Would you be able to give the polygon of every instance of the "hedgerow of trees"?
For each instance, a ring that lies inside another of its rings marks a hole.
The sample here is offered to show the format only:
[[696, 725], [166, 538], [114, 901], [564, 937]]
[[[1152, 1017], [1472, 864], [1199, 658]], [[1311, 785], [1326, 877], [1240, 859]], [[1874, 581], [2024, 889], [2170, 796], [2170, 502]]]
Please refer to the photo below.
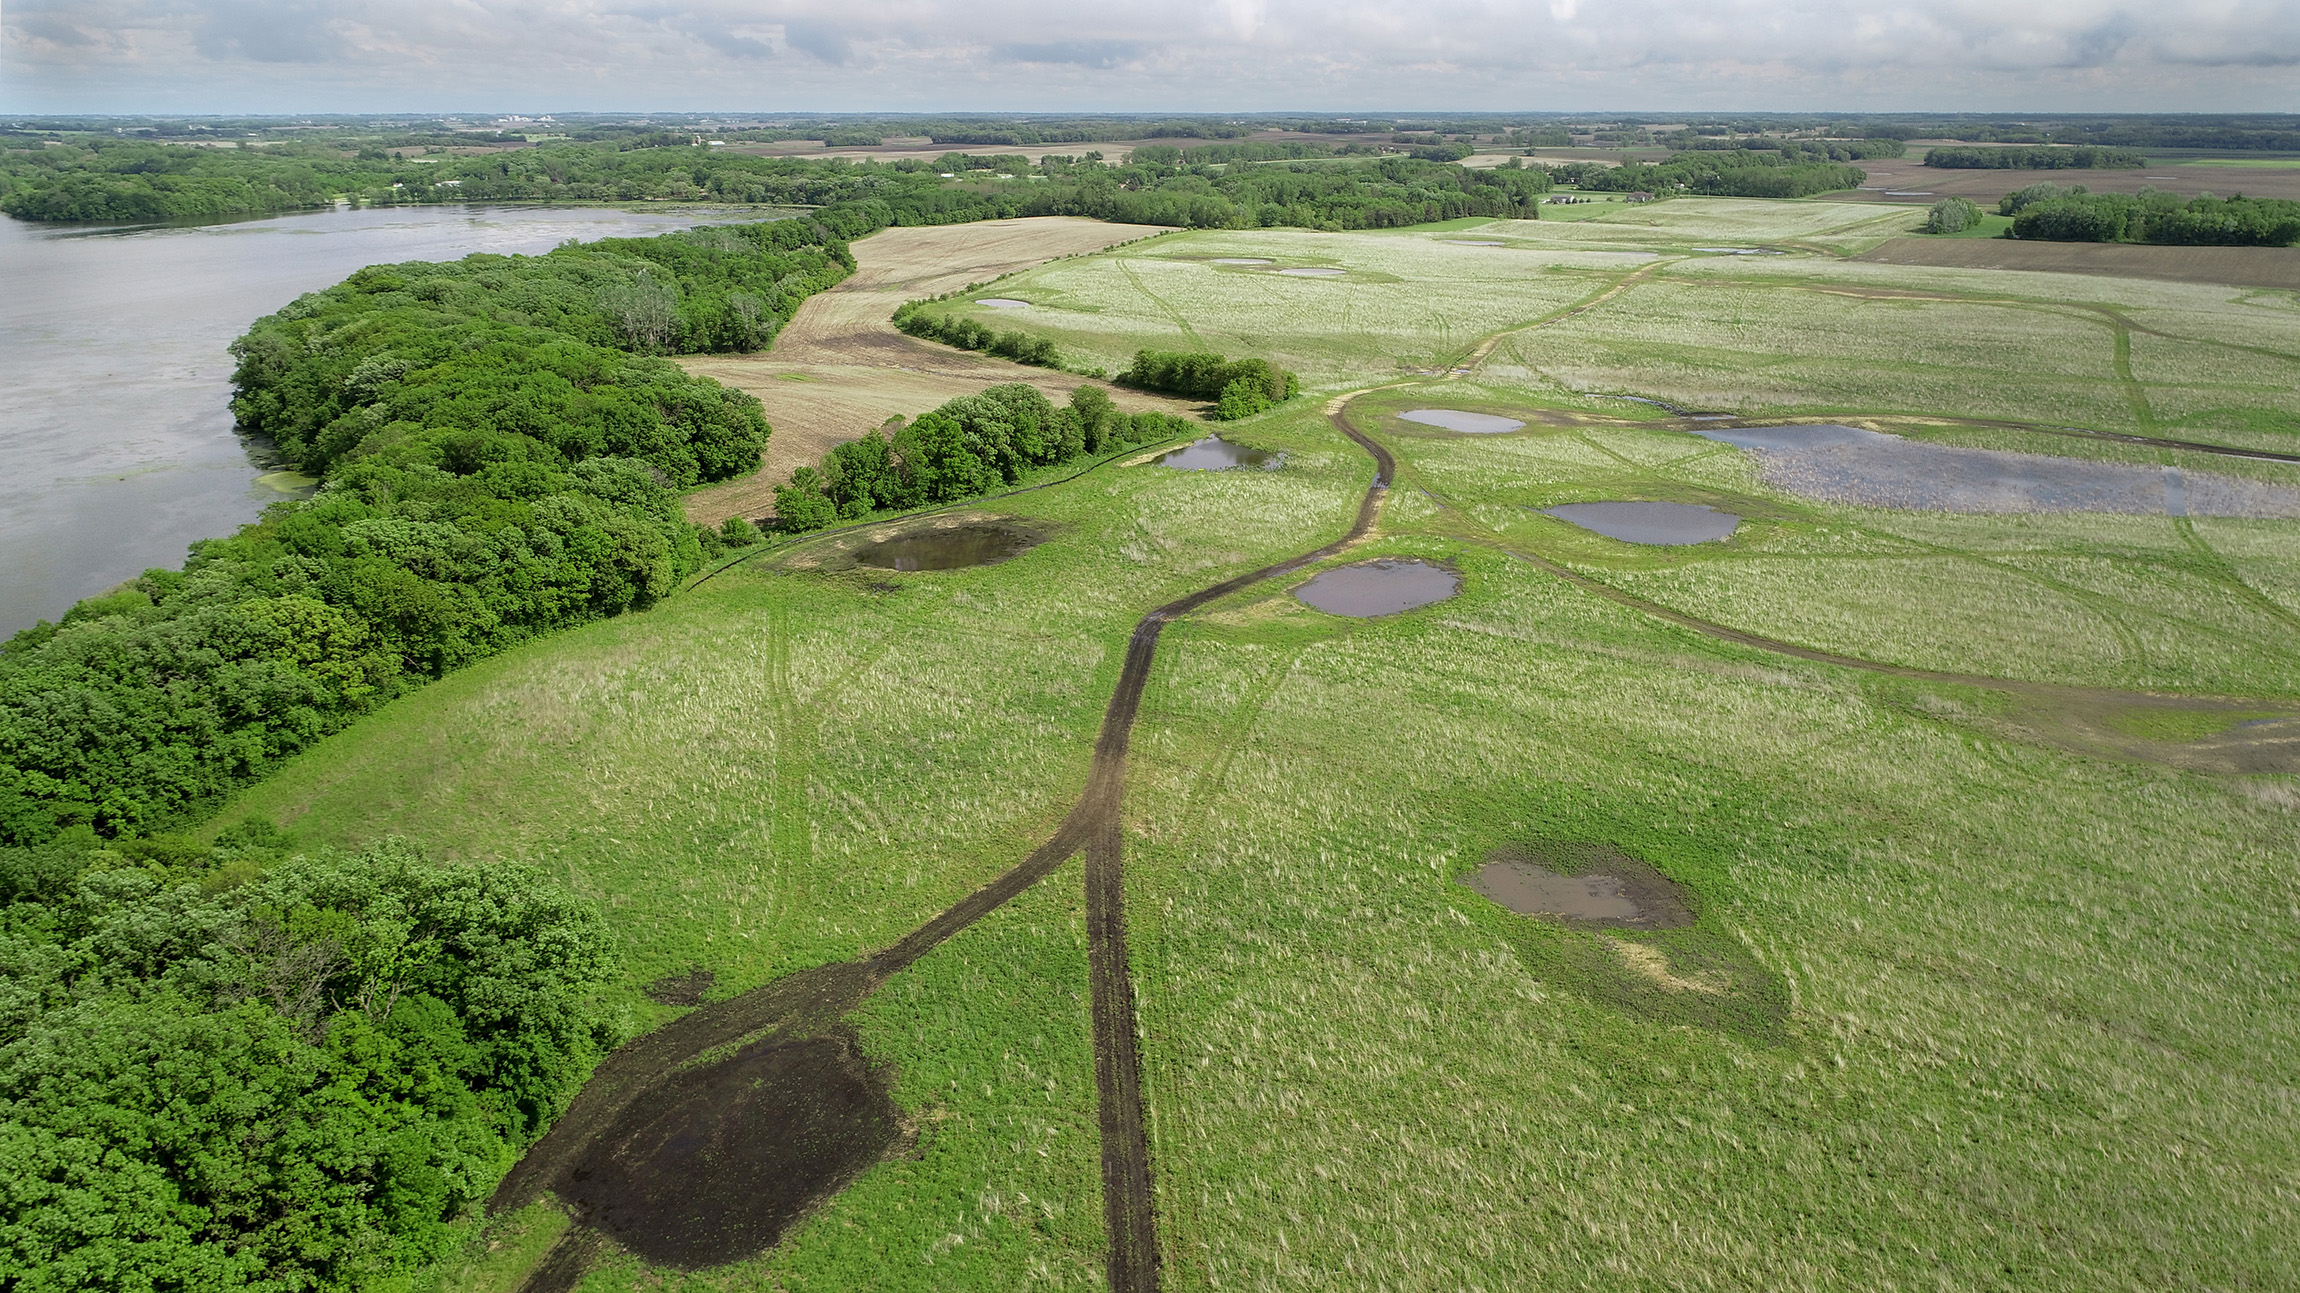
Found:
[[237, 343], [236, 410], [245, 427], [272, 439], [285, 463], [322, 479], [315, 498], [278, 504], [235, 536], [198, 543], [181, 571], [154, 570], [0, 646], [0, 844], [33, 845], [81, 824], [106, 837], [147, 832], [195, 811], [407, 688], [538, 634], [647, 606], [670, 594], [726, 536], [701, 532], [682, 518], [676, 491], [756, 470], [769, 433], [755, 398], [689, 375], [654, 353], [763, 345], [802, 298], [850, 272], [845, 240], [886, 223], [884, 207], [824, 212], [818, 218], [565, 247], [546, 255], [372, 267], [261, 320]]
[[1867, 177], [1859, 168], [1842, 162], [1807, 159], [1804, 154], [1767, 150], [1738, 149], [1727, 151], [1694, 150], [1676, 153], [1660, 164], [1632, 163], [1615, 166], [1592, 163], [1568, 163], [1548, 168], [1553, 179], [1592, 191], [1774, 198], [1797, 198], [1858, 187]]
[[1922, 163], [1929, 167], [1949, 169], [2138, 169], [2148, 164], [2144, 154], [2128, 150], [2086, 146], [2066, 147], [2016, 147], [1994, 146], [1970, 147], [1939, 146], [1928, 149]]
[[2300, 244], [2300, 202], [2275, 199], [2219, 198], [2208, 195], [2190, 199], [2149, 189], [2135, 195], [2089, 193], [2084, 187], [2047, 184], [2029, 186], [1999, 200], [1999, 214], [2013, 216], [2013, 237], [2051, 241], [2128, 242], [2168, 245], [2288, 246]]
[[1142, 349], [1115, 379], [1120, 385], [1218, 402], [1211, 416], [1218, 420], [1234, 420], [1258, 413], [1296, 395], [1299, 387], [1296, 375], [1253, 357], [1233, 361], [1213, 352], [1161, 352]]
[[86, 829], [37, 849], [0, 849], [0, 1224], [0, 1286], [26, 1290], [355, 1290], [379, 1286], [442, 1255], [454, 1220], [479, 1201], [560, 1110], [624, 1027], [598, 996], [616, 964], [599, 916], [532, 870], [515, 863], [435, 863], [394, 841], [357, 853], [288, 857], [264, 823], [249, 823], [212, 848], [165, 837], [100, 845]]
[[807, 531], [866, 516], [875, 511], [943, 505], [978, 497], [1019, 482], [1028, 471], [1131, 445], [1171, 439], [1190, 430], [1187, 420], [1150, 410], [1128, 415], [1117, 409], [1101, 387], [1078, 386], [1066, 407], [1056, 407], [1031, 385], [1015, 383], [989, 387], [978, 395], [959, 397], [912, 421], [891, 426], [834, 448], [818, 467], [800, 466], [775, 494], [777, 527], [789, 531]]
[[899, 306], [893, 317], [894, 326], [906, 334], [940, 342], [962, 349], [985, 352], [1025, 364], [1057, 369], [1064, 366], [1051, 339], [1031, 337], [1018, 331], [996, 331], [974, 319], [935, 312], [924, 303], [915, 301]]

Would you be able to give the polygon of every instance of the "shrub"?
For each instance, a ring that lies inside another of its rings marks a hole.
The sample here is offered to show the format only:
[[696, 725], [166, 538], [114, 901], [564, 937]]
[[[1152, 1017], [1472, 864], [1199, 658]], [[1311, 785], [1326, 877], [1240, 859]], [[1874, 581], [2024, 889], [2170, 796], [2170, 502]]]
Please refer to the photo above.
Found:
[[1929, 234], [1954, 234], [1975, 226], [1982, 219], [1982, 212], [1975, 203], [1963, 197], [1951, 197], [1932, 204], [1928, 211], [1925, 228]]

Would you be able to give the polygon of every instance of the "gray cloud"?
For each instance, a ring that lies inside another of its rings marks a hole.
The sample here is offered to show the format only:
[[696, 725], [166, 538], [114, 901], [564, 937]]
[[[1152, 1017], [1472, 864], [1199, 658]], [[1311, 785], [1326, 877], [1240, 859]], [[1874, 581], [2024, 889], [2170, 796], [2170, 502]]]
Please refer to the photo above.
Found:
[[2300, 4], [2293, 0], [2028, 0], [1423, 0], [1108, 0], [1091, 6], [1034, 0], [64, 0], [11, 0], [0, 16], [0, 109], [19, 111], [296, 111], [437, 108], [1078, 111], [1459, 108], [1521, 109], [1686, 108], [2293, 110], [2300, 88], [2284, 69], [2300, 63]]

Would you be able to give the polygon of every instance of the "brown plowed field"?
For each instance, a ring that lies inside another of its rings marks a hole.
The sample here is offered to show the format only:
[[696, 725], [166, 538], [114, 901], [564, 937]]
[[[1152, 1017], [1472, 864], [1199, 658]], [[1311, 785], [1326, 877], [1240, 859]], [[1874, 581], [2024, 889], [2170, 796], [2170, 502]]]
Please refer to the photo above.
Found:
[[1904, 238], [1891, 241], [1857, 259], [1885, 264], [2055, 272], [2300, 290], [2300, 248], [2150, 246], [2134, 244], [2067, 243], [2021, 241], [1999, 238]]
[[[769, 352], [680, 357], [682, 367], [759, 397], [773, 432], [761, 472], [688, 495], [688, 518], [709, 525], [734, 515], [756, 518], [771, 513], [773, 486], [786, 482], [793, 467], [817, 462], [832, 446], [857, 438], [897, 415], [916, 416], [952, 398], [1003, 382], [1027, 382], [1060, 404], [1085, 379], [912, 338], [893, 329], [890, 316], [904, 301], [942, 294], [1067, 255], [1089, 252], [1154, 234], [1161, 229], [1063, 217], [1043, 217], [947, 226], [890, 228], [852, 245], [859, 267], [849, 279], [806, 300]], [[1112, 388], [1120, 407], [1185, 413], [1200, 407], [1188, 402]]]
[[[2209, 192], [2222, 196], [2240, 193], [2250, 197], [2300, 199], [2300, 168], [2154, 164], [2135, 170], [2060, 169], [2056, 170], [1935, 169], [1921, 165], [1922, 147], [1911, 147], [1909, 158], [1875, 159], [1855, 163], [1868, 173], [1867, 187], [1853, 194], [1830, 195], [1830, 200], [1925, 203], [1951, 196], [1964, 196], [1987, 205], [2020, 188], [2043, 182], [2083, 186], [2098, 193], [2136, 193], [2146, 187], [2190, 197]], [[1890, 197], [1886, 191], [1923, 192], [1925, 197]]]

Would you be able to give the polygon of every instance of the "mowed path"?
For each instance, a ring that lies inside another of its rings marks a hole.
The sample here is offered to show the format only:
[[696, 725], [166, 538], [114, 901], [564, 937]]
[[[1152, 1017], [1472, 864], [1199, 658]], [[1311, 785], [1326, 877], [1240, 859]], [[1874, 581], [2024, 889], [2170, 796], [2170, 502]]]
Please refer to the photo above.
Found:
[[[688, 495], [685, 508], [691, 521], [713, 525], [729, 516], [763, 517], [772, 511], [773, 490], [796, 466], [814, 464], [831, 448], [869, 432], [895, 416], [914, 417], [954, 398], [1000, 383], [1027, 382], [1060, 404], [1086, 379], [909, 337], [894, 329], [890, 316], [905, 301], [940, 295], [1068, 255], [1091, 252], [1165, 231], [1161, 227], [1116, 224], [1070, 217], [1040, 217], [947, 226], [889, 228], [853, 244], [858, 270], [841, 284], [808, 298], [766, 353], [679, 357], [682, 367], [758, 397], [773, 431], [761, 472]], [[1120, 407], [1185, 413], [1198, 404], [1098, 385], [1111, 389]]]

